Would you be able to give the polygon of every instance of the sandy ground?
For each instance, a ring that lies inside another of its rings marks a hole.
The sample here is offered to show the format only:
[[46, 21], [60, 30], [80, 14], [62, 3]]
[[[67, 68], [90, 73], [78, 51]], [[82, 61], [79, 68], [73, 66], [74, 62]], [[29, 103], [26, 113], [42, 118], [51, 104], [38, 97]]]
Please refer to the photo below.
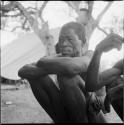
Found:
[[[18, 87], [20, 89], [16, 89], [17, 87], [13, 86], [1, 85], [1, 121], [2, 125], [4, 123], [51, 123], [52, 121], [51, 119], [44, 110], [39, 104], [35, 98], [30, 88], [31, 87], [25, 88], [25, 86], [23, 85]], [[111, 113], [110, 113], [104, 116], [108, 119], [109, 124], [110, 123], [123, 123], [114, 111], [112, 107], [111, 112]], [[11, 104], [6, 104], [7, 102]]]

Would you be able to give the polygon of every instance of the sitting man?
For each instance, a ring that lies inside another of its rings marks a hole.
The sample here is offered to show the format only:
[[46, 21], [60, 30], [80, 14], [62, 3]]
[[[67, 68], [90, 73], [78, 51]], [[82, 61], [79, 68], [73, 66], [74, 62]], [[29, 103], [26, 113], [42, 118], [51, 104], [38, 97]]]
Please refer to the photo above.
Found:
[[122, 59], [116, 63], [113, 67], [102, 72], [99, 72], [99, 68], [101, 56], [102, 56], [103, 52], [107, 52], [114, 48], [116, 48], [119, 50], [121, 47], [123, 39], [119, 36], [115, 34], [111, 34], [105, 39], [97, 45], [93, 56], [87, 71], [87, 76], [85, 85], [86, 89], [86, 90], [90, 92], [95, 91], [99, 89], [104, 86], [106, 86], [107, 94], [104, 104], [105, 102], [105, 107], [107, 106], [108, 111], [110, 111], [110, 109], [108, 107], [109, 102], [111, 103], [114, 109], [121, 119], [123, 120], [123, 99], [124, 81], [124, 77], [123, 73], [124, 69], [124, 59]]
[[[90, 117], [90, 119], [88, 116], [90, 112], [87, 111], [87, 98], [89, 98], [91, 94], [87, 92], [86, 93], [84, 79], [85, 81], [85, 72], [86, 72], [92, 56], [92, 52], [90, 51], [83, 53], [82, 49], [86, 41], [85, 38], [85, 32], [84, 27], [80, 24], [75, 22], [71, 22], [66, 24], [61, 28], [61, 30], [59, 36], [59, 41], [56, 47], [57, 53], [61, 53], [57, 55], [59, 56], [48, 57], [44, 57], [39, 60], [35, 63], [31, 64], [28, 64], [24, 66], [19, 70], [18, 74], [20, 77], [28, 80], [31, 86], [32, 91], [39, 103], [49, 115], [53, 120], [55, 123], [60, 122], [80, 122], [85, 123], [90, 122], [90, 120], [97, 122], [102, 122], [100, 123], [106, 122], [101, 112], [100, 112], [94, 116], [94, 118]], [[56, 85], [49, 75], [51, 74], [56, 74], [57, 76], [58, 85], [56, 87]], [[97, 97], [96, 99], [92, 100], [98, 104], [96, 107], [100, 104], [97, 103]], [[98, 109], [95, 110], [98, 111]]]

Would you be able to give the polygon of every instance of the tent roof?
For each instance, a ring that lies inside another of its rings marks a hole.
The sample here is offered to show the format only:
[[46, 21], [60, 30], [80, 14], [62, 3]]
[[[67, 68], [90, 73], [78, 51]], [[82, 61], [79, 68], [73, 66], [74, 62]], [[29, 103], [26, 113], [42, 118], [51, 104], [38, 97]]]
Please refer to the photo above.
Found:
[[4, 47], [10, 43], [15, 39], [17, 38], [17, 35], [12, 32], [4, 31], [5, 30], [0, 30], [0, 34], [1, 42], [0, 47], [3, 48]]
[[[21, 79], [18, 76], [18, 70], [24, 65], [30, 63], [35, 62], [45, 55], [45, 51], [46, 51], [44, 46], [40, 40], [35, 33], [28, 33], [22, 37], [21, 38], [17, 38], [13, 33], [9, 33], [9, 32], [2, 31], [1, 36], [2, 37], [1, 42], [1, 76], [10, 79], [15, 79], [13, 80]], [[54, 38], [55, 44], [57, 43], [58, 39], [59, 32], [60, 28], [55, 28], [57, 29], [51, 29], [50, 31]]]

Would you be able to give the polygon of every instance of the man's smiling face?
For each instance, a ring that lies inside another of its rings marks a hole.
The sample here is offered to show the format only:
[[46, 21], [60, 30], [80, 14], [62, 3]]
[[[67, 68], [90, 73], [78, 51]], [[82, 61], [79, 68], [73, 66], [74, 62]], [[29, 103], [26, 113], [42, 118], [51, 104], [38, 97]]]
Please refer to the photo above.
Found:
[[57, 53], [61, 53], [63, 56], [67, 56], [74, 57], [81, 56], [83, 53], [83, 48], [86, 42], [85, 33], [85, 27], [79, 23], [75, 22], [70, 22], [68, 23], [63, 25], [60, 31], [59, 36], [59, 40], [56, 46], [56, 51]]
[[82, 45], [81, 44], [81, 40], [79, 39], [77, 33], [76, 35], [73, 29], [68, 29], [70, 30], [63, 32], [65, 33], [61, 33], [59, 38], [60, 46], [61, 49], [60, 50], [63, 56], [67, 56], [71, 57], [80, 56], [81, 54], [81, 49]]

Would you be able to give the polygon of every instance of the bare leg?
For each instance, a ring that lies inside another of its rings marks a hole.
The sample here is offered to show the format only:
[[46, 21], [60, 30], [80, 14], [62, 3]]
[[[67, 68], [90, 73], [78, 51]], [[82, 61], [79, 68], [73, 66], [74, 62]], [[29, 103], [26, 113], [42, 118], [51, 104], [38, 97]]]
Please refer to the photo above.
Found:
[[80, 88], [79, 85], [80, 80], [79, 79], [80, 76], [76, 75], [78, 76], [76, 76], [69, 78], [71, 77], [59, 76], [58, 78], [60, 89], [60, 93], [61, 93], [65, 108], [66, 108], [67, 112], [68, 115], [71, 122], [82, 123], [88, 123], [88, 121], [86, 113], [86, 102], [84, 94]]
[[[87, 108], [86, 97], [87, 99], [90, 95], [90, 93], [86, 92], [85, 88], [85, 84], [82, 78], [78, 75], [70, 78], [69, 78], [62, 76], [60, 76], [58, 77], [60, 89], [60, 93], [61, 93], [64, 104], [67, 110], [67, 115], [68, 113], [71, 122], [82, 123], [107, 123], [107, 121], [104, 116], [102, 112], [98, 113], [100, 114], [94, 114], [91, 118], [90, 116], [90, 120], [87, 112]], [[93, 101], [92, 99], [91, 101]]]
[[52, 80], [49, 76], [44, 76], [46, 77], [42, 77], [38, 79], [28, 79], [29, 82], [34, 95], [39, 103], [50, 116], [54, 121], [55, 123], [58, 122], [67, 122], [67, 117], [64, 111], [63, 104], [62, 106], [61, 100], [60, 93], [58, 89], [55, 85]]

